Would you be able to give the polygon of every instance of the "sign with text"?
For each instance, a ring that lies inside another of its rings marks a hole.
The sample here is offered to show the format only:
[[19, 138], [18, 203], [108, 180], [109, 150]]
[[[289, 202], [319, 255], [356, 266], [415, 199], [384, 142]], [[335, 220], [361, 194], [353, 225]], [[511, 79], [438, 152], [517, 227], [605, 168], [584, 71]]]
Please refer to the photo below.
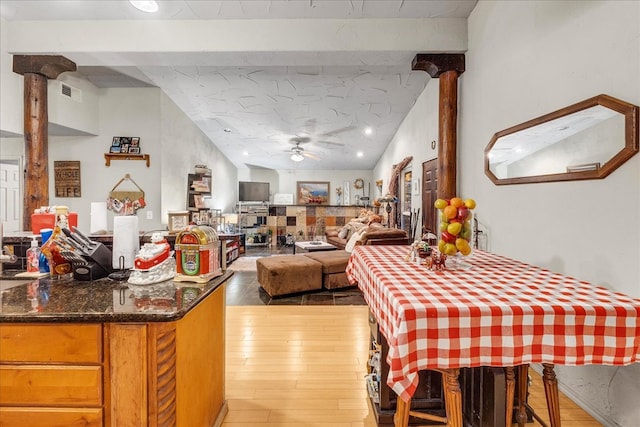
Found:
[[55, 195], [57, 197], [81, 197], [81, 184], [80, 161], [54, 161]]

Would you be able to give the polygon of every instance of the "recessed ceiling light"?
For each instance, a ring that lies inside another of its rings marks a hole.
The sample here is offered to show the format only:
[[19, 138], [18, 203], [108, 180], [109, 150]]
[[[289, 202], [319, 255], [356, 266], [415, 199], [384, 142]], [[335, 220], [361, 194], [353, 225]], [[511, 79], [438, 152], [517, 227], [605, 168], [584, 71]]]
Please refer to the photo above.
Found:
[[363, 153], [362, 151], [358, 151], [357, 153], [357, 157], [363, 157]]
[[248, 156], [249, 155], [248, 151], [245, 150], [245, 152], [244, 150], [242, 154], [245, 156]]
[[152, 13], [157, 12], [159, 8], [158, 3], [154, 0], [129, 0], [130, 3], [136, 8], [144, 12]]
[[370, 127], [366, 127], [363, 131], [365, 135], [372, 135], [373, 133], [373, 129]]

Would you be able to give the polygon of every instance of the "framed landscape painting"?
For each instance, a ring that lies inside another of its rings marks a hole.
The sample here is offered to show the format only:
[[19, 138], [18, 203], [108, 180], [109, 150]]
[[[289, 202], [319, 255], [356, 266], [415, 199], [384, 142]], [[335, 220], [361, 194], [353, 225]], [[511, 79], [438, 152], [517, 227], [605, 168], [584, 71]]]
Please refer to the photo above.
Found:
[[304, 181], [298, 181], [296, 186], [297, 190], [297, 204], [302, 205], [316, 204], [319, 205], [329, 205], [330, 187], [330, 182]]

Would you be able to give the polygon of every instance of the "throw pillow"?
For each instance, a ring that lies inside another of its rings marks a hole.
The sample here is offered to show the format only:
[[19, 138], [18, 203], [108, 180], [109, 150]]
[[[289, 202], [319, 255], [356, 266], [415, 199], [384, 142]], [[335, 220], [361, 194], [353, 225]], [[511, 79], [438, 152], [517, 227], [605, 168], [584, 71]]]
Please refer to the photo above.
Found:
[[367, 230], [363, 228], [363, 229], [352, 233], [352, 234], [349, 240], [345, 246], [345, 251], [349, 252], [350, 253], [360, 240], [361, 236], [362, 233], [366, 231]]
[[338, 232], [338, 237], [342, 239], [347, 239], [349, 232], [349, 228], [345, 226]]

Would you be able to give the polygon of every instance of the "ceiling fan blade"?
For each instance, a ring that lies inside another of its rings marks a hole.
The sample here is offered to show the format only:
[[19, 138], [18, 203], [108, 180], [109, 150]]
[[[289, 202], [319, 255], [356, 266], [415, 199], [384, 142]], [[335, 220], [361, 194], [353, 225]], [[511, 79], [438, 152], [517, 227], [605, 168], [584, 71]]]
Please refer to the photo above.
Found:
[[331, 146], [337, 147], [344, 147], [345, 145], [346, 144], [336, 142], [321, 140], [319, 140], [314, 142], [330, 146], [329, 148], [331, 148]]
[[303, 152], [302, 155], [309, 158], [318, 161], [322, 159], [316, 155], [312, 153], [307, 152]]
[[307, 143], [311, 141], [311, 138], [309, 137], [294, 137], [289, 140], [290, 143], [297, 146], [300, 144], [302, 144]]
[[305, 121], [305, 128], [304, 132], [309, 135], [311, 135], [315, 132], [316, 126], [316, 122], [317, 122], [315, 118], [312, 118]]
[[323, 136], [331, 136], [354, 129], [357, 126], [352, 125], [341, 128], [337, 129], [336, 129], [332, 131], [326, 132], [320, 135]]

